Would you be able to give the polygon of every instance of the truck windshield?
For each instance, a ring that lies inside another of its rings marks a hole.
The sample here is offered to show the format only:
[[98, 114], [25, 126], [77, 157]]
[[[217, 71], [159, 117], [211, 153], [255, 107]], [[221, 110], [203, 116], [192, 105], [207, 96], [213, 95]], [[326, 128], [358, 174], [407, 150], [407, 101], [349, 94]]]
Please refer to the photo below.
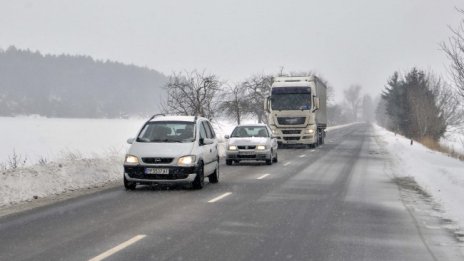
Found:
[[310, 94], [296, 93], [281, 93], [277, 94], [272, 94], [271, 99], [271, 106], [272, 110], [310, 110], [311, 108], [310, 98]]

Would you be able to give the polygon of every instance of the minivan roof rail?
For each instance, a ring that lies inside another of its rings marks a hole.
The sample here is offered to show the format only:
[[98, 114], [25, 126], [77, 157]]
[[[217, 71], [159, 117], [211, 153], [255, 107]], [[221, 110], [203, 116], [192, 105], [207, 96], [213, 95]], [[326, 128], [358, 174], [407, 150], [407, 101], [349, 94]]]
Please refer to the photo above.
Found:
[[165, 114], [161, 113], [157, 114], [156, 114], [152, 116], [151, 116], [147, 122], [151, 121], [152, 119], [158, 116], [167, 116]]

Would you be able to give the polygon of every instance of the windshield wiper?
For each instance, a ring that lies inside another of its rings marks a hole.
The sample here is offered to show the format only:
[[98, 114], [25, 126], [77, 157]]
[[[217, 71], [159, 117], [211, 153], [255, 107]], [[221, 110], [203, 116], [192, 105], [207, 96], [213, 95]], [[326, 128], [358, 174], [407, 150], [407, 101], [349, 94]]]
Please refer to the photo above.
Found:
[[179, 140], [165, 139], [154, 139], [150, 141], [153, 142], [173, 142], [179, 143], [183, 142]]

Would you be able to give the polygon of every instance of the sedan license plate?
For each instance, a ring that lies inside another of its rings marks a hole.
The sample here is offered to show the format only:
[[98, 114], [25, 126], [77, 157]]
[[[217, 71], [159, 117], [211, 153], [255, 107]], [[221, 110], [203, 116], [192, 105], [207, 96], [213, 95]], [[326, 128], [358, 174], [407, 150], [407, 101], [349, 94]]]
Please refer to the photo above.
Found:
[[146, 168], [145, 170], [145, 174], [169, 174], [169, 169], [165, 168]]
[[253, 155], [256, 153], [253, 151], [240, 151], [239, 154], [242, 155]]

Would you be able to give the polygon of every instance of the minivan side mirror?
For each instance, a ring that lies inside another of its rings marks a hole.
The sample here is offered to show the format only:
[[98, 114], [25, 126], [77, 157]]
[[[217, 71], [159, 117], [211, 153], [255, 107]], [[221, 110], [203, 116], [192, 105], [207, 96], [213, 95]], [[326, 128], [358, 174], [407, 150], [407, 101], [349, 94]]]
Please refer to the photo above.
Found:
[[127, 139], [127, 141], [128, 144], [133, 144], [133, 143], [135, 140], [135, 138], [131, 138]]
[[229, 139], [231, 137], [229, 135], [225, 135], [224, 137], [225, 139]]

